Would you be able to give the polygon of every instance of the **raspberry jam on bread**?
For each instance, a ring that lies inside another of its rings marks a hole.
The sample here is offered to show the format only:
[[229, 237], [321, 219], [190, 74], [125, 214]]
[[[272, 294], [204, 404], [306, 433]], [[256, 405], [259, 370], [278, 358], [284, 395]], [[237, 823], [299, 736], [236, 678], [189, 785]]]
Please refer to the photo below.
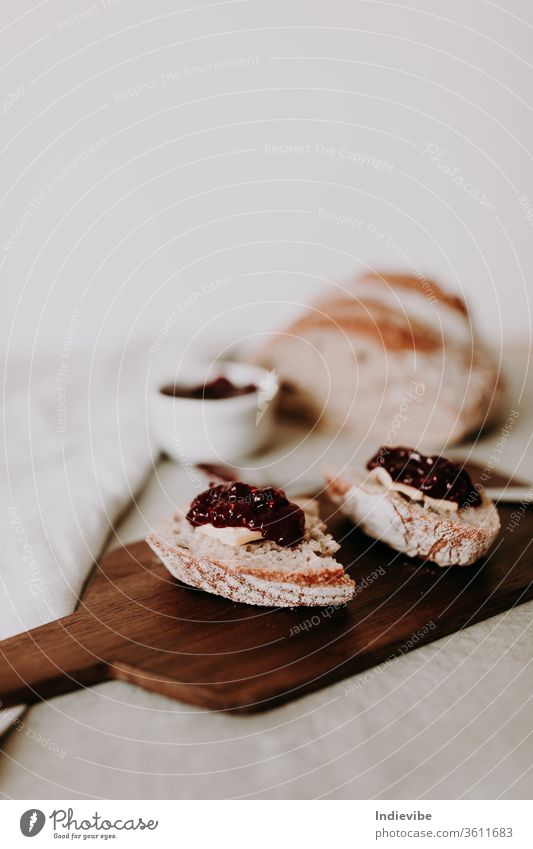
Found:
[[301, 541], [305, 530], [305, 516], [303, 511], [298, 505], [289, 501], [282, 490], [271, 488], [260, 488], [241, 482], [233, 482], [225, 484], [212, 485], [194, 499], [186, 516], [189, 523], [194, 526], [211, 525], [216, 528], [243, 528], [260, 533], [262, 538], [270, 540], [281, 546], [292, 546]]
[[223, 376], [219, 377], [210, 382], [191, 387], [175, 385], [164, 386], [161, 390], [162, 394], [174, 397], [207, 400], [220, 400], [239, 396], [249, 394], [257, 390], [256, 384], [249, 384], [239, 387]]
[[453, 502], [462, 505], [480, 506], [481, 499], [467, 471], [460, 465], [437, 455], [428, 457], [411, 448], [383, 446], [367, 464], [367, 469], [384, 468], [395, 482], [403, 484], [419, 491], [430, 498]]

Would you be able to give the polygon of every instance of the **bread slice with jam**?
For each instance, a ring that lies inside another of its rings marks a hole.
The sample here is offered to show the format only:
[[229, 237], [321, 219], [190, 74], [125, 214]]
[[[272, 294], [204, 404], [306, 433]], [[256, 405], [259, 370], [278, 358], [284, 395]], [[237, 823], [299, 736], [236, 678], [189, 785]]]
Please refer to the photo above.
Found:
[[254, 605], [283, 607], [340, 605], [350, 600], [354, 595], [355, 583], [345, 574], [343, 566], [333, 558], [340, 546], [327, 532], [318, 514], [318, 505], [313, 500], [295, 500], [291, 504], [303, 513], [305, 524], [302, 538], [293, 545], [281, 545], [271, 539], [264, 538], [238, 545], [229, 545], [203, 532], [201, 524], [196, 526], [187, 519], [187, 514], [178, 511], [159, 525], [147, 538], [147, 542], [173, 576], [189, 586], [225, 597], [233, 601]]
[[430, 561], [442, 567], [471, 565], [487, 553], [498, 535], [500, 524], [497, 508], [481, 489], [474, 486], [466, 470], [460, 465], [439, 457], [426, 456], [412, 449], [400, 448], [380, 449], [364, 470], [351, 470], [338, 476], [327, 474], [328, 494], [346, 516], [366, 534], [409, 556]]

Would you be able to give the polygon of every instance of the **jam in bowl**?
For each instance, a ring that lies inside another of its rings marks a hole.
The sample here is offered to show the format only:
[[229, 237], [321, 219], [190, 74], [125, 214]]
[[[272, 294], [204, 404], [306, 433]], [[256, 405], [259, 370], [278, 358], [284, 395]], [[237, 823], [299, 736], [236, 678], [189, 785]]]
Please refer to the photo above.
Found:
[[275, 374], [255, 366], [236, 362], [219, 362], [211, 364], [189, 363], [183, 365], [173, 374], [168, 373], [154, 384], [150, 402], [150, 430], [154, 454], [160, 452], [182, 463], [207, 463], [230, 464], [253, 454], [265, 445], [271, 438], [279, 386]]
[[256, 392], [258, 388], [255, 384], [251, 383], [241, 386], [235, 384], [224, 375], [220, 375], [213, 380], [193, 386], [173, 384], [166, 385], [161, 388], [161, 393], [173, 397], [209, 400], [218, 400], [236, 397]]

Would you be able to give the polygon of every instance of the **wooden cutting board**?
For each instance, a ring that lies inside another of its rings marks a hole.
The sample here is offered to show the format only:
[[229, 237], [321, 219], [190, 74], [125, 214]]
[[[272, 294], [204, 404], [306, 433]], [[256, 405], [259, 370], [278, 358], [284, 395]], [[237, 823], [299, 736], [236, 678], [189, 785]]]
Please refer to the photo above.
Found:
[[[358, 584], [354, 600], [339, 609], [323, 608], [268, 609], [242, 605], [181, 585], [168, 573], [144, 541], [115, 550], [96, 567], [78, 608], [73, 614], [0, 643], [0, 698], [2, 707], [38, 700], [110, 679], [126, 680], [153, 691], [211, 709], [245, 711], [266, 709], [373, 666], [533, 598], [532, 567], [533, 508], [505, 506], [501, 508], [502, 532], [489, 556], [472, 567], [442, 569], [411, 560], [364, 536], [348, 523], [333, 517], [329, 526], [341, 545], [340, 558]], [[322, 503], [324, 517], [331, 515], [331, 505]], [[502, 481], [494, 477], [490, 484], [499, 485]]]

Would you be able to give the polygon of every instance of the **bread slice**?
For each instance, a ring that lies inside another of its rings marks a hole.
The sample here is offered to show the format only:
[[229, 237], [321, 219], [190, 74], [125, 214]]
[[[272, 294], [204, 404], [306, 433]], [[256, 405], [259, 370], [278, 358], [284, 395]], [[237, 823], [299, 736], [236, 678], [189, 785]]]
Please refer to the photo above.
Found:
[[346, 516], [368, 535], [411, 557], [418, 557], [433, 562], [442, 567], [471, 565], [488, 551], [497, 536], [500, 526], [498, 511], [490, 499], [482, 493], [480, 506], [459, 507], [455, 512], [430, 499], [415, 500], [403, 492], [387, 489], [374, 482], [367, 474], [351, 473], [342, 477], [327, 476], [328, 484], [328, 494]]
[[301, 542], [292, 547], [282, 547], [269, 540], [257, 541], [235, 547], [221, 543], [202, 534], [187, 521], [183, 513], [177, 513], [167, 519], [147, 537], [147, 542], [173, 576], [189, 585], [227, 598], [233, 601], [262, 606], [290, 607], [295, 606], [326, 606], [343, 604], [354, 596], [355, 582], [345, 575], [343, 567], [332, 557], [340, 547], [326, 531], [318, 515], [317, 502], [293, 499], [305, 512], [305, 535]]

